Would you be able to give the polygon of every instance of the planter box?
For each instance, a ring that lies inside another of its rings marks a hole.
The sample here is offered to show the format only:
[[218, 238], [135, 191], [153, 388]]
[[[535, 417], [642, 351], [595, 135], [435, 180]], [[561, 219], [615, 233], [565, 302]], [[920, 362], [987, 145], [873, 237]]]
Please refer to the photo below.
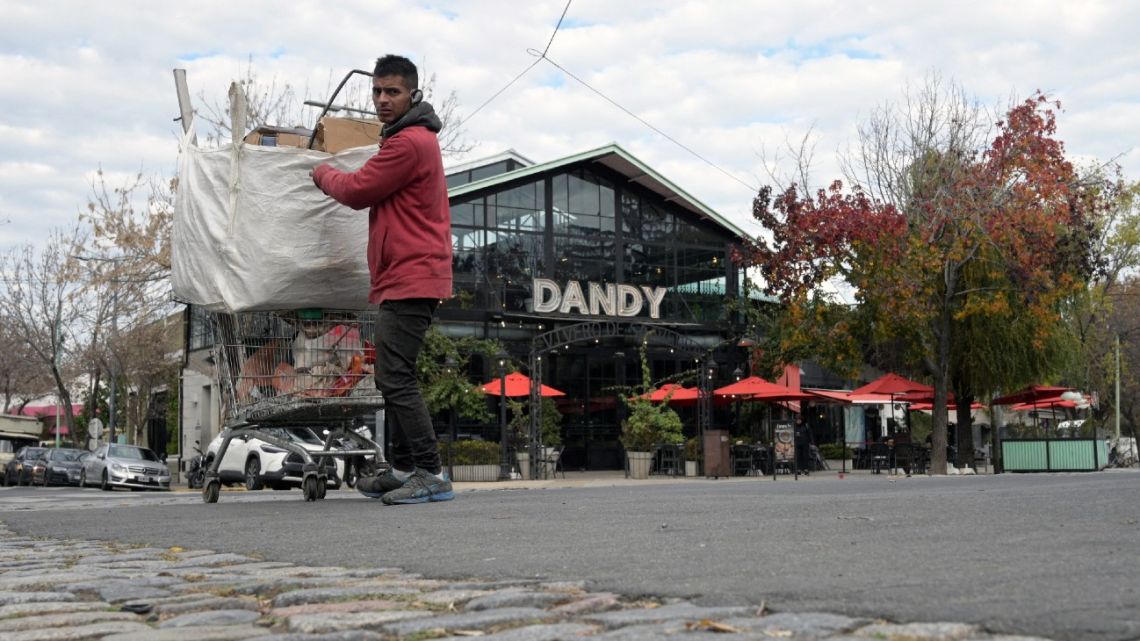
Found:
[[652, 452], [627, 452], [630, 478], [637, 479], [647, 479], [652, 461]]
[[1007, 472], [1095, 471], [1107, 467], [1107, 447], [1104, 439], [1080, 438], [1054, 439], [1035, 439], [1005, 439], [1000, 442], [1002, 457], [1002, 469]]
[[496, 464], [486, 464], [482, 465], [453, 465], [453, 481], [462, 482], [475, 482], [494, 481], [498, 480], [500, 470], [500, 466]]

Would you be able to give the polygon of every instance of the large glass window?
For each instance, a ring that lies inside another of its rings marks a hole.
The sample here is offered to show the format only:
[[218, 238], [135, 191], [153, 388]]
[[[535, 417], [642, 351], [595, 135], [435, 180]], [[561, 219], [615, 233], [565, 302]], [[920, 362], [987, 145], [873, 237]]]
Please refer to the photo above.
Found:
[[[668, 241], [674, 238], [674, 215], [648, 199], [639, 198], [636, 194], [623, 194], [622, 201], [622, 229], [628, 238], [646, 241]], [[687, 243], [691, 240], [687, 237], [677, 233], [676, 238], [683, 238]]]
[[586, 172], [580, 171], [556, 175], [552, 180], [555, 222], [555, 233], [560, 234], [596, 236], [600, 234], [610, 236], [615, 233], [614, 193], [612, 185], [600, 178]]
[[668, 286], [673, 284], [675, 276], [674, 261], [674, 251], [669, 245], [644, 242], [630, 242], [625, 245], [624, 273], [623, 277], [625, 282], [632, 284], [648, 284], [658, 286]]
[[543, 182], [535, 182], [510, 189], [487, 197], [487, 227], [503, 230], [528, 231], [539, 231], [545, 228], [545, 202]]
[[214, 343], [214, 316], [202, 308], [195, 305], [189, 305], [189, 341], [188, 350], [192, 351], [211, 347]]

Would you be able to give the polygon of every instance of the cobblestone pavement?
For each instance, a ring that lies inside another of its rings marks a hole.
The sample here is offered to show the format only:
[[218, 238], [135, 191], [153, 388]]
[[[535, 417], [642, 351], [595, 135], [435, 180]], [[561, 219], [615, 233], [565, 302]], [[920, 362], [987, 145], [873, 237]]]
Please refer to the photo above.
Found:
[[975, 626], [950, 622], [897, 624], [819, 612], [773, 613], [762, 607], [701, 607], [682, 600], [633, 599], [610, 593], [591, 592], [578, 582], [432, 580], [393, 568], [316, 567], [266, 561], [246, 555], [189, 549], [124, 546], [100, 541], [43, 539], [17, 536], [0, 523], [0, 641], [106, 640], [111, 641], [368, 641], [484, 638], [502, 641], [553, 641], [581, 638], [632, 641], [644, 639], [805, 640], [957, 641], [962, 640], [1024, 641], [1031, 638], [988, 634]]

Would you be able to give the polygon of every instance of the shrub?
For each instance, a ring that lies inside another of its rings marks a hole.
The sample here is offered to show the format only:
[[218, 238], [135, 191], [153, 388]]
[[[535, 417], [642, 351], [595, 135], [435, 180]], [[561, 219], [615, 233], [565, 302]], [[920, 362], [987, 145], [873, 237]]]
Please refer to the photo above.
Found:
[[827, 443], [819, 445], [820, 452], [824, 459], [837, 460], [845, 458], [851, 458], [852, 452], [851, 448], [847, 446], [845, 454], [843, 444], [839, 443]]
[[653, 445], [658, 443], [679, 445], [684, 442], [682, 421], [676, 412], [664, 405], [657, 405], [643, 399], [630, 402], [631, 413], [621, 426], [621, 442], [627, 451], [650, 451]]
[[686, 460], [696, 461], [700, 459], [700, 444], [697, 437], [691, 437], [685, 441], [684, 455]]
[[441, 459], [446, 465], [449, 453], [454, 457], [451, 462], [455, 465], [483, 465], [500, 463], [500, 444], [496, 442], [476, 440], [457, 440], [453, 444], [442, 440], [439, 444]]

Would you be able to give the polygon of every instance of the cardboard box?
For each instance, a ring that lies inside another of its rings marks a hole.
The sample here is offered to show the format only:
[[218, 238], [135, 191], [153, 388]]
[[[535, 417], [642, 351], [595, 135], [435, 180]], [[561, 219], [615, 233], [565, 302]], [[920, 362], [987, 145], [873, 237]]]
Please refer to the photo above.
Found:
[[264, 146], [295, 147], [304, 148], [308, 147], [311, 132], [307, 129], [297, 128], [285, 128], [270, 126], [262, 126], [247, 134], [244, 140], [247, 144], [251, 144]]
[[314, 147], [329, 153], [337, 153], [343, 150], [358, 147], [378, 145], [381, 127], [379, 120], [354, 118], [331, 117], [327, 116], [322, 118], [316, 129]]

